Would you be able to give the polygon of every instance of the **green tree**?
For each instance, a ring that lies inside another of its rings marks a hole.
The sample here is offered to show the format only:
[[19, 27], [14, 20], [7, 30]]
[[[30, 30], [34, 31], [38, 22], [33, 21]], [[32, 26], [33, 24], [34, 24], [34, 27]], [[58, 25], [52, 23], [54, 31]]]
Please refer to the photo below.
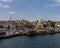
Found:
[[47, 25], [45, 24], [43, 24], [43, 27], [47, 27]]
[[18, 28], [18, 25], [16, 25], [15, 28]]
[[55, 26], [55, 22], [48, 20], [48, 24], [52, 27], [54, 27]]
[[25, 26], [30, 29], [35, 27], [34, 26], [34, 25], [31, 24], [29, 25], [29, 24]]
[[4, 26], [2, 25], [0, 25], [0, 28], [4, 28]]
[[51, 22], [51, 26], [54, 27], [55, 27], [55, 22]]
[[38, 23], [38, 19], [36, 22]]

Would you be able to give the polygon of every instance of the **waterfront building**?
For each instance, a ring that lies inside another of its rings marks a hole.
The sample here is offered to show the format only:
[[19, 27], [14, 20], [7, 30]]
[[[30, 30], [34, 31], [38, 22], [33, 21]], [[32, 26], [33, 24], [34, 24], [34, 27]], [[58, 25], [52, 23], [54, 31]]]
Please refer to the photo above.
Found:
[[60, 27], [60, 22], [56, 21], [58, 22], [55, 22], [55, 27]]
[[56, 32], [60, 32], [60, 22], [56, 21], [55, 24], [55, 30]]

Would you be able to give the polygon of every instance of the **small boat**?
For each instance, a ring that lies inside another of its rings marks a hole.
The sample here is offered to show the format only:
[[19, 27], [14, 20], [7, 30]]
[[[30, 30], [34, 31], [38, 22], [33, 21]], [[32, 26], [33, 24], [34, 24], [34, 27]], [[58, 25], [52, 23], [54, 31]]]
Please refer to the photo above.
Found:
[[45, 33], [45, 35], [49, 33], [45, 31], [47, 30], [41, 29], [36, 31], [38, 32], [36, 34], [40, 35], [44, 35]]
[[50, 30], [49, 29], [48, 34], [55, 34], [56, 33], [55, 30]]
[[34, 30], [30, 30], [25, 34], [27, 35], [31, 35], [29, 36], [33, 35], [36, 35], [36, 31]]
[[55, 34], [56, 33], [54, 28], [50, 27], [48, 27], [47, 30], [48, 34]]

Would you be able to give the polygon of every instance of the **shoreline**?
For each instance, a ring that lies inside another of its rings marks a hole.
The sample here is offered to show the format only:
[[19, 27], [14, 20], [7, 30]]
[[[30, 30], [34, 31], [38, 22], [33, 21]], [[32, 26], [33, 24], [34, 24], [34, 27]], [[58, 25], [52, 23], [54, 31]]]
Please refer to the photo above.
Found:
[[6, 39], [15, 37], [20, 36], [31, 36], [42, 35], [50, 35], [48, 34], [52, 35], [51, 34], [53, 35], [59, 33], [60, 33], [60, 32], [55, 32], [57, 33], [53, 33], [43, 34], [44, 33], [40, 34], [15, 34], [7, 36], [1, 36], [0, 39]]

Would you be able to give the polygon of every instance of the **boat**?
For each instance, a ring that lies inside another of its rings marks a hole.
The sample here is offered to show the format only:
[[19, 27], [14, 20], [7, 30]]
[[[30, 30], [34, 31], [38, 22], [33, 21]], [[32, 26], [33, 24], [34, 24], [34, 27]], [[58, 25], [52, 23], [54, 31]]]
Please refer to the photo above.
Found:
[[52, 27], [47, 27], [47, 30], [48, 34], [55, 34], [56, 33], [54, 28]]
[[48, 31], [47, 33], [45, 29], [39, 29], [41, 30], [37, 30], [36, 34], [40, 35], [44, 35], [48, 34]]
[[36, 31], [34, 30], [30, 30], [25, 34], [27, 35], [31, 35], [29, 36], [33, 35], [36, 35]]

